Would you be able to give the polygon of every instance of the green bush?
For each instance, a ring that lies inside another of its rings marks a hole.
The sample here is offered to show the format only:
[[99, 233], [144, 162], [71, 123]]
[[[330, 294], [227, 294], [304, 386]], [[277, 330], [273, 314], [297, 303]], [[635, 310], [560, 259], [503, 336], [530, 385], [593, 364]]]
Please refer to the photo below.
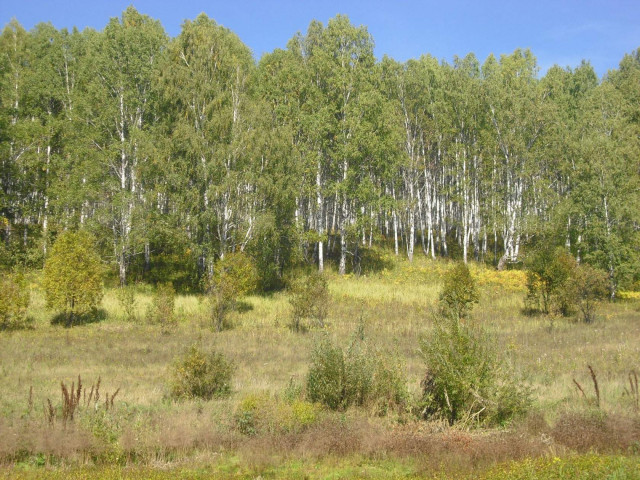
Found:
[[227, 254], [217, 262], [214, 272], [209, 285], [209, 295], [211, 303], [211, 316], [214, 328], [219, 331], [229, 326], [228, 315], [235, 310], [239, 298], [255, 290], [258, 283], [258, 276], [257, 271], [249, 256], [241, 252]]
[[345, 355], [341, 347], [334, 344], [325, 334], [315, 345], [311, 357], [311, 365], [308, 372], [306, 385], [308, 398], [313, 402], [319, 402], [334, 410], [345, 408], [353, 400], [347, 395], [346, 382], [346, 368]]
[[229, 395], [231, 391], [231, 384], [234, 367], [232, 363], [226, 359], [223, 354], [213, 351], [206, 353], [193, 344], [184, 356], [175, 362], [171, 371], [170, 395], [173, 399], [200, 398], [207, 400], [216, 397], [221, 397]]
[[369, 399], [370, 406], [374, 414], [379, 415], [386, 415], [391, 411], [402, 412], [408, 409], [410, 400], [405, 375], [405, 365], [399, 354], [385, 351], [376, 351], [375, 368], [373, 379], [373, 383]]
[[327, 316], [329, 304], [329, 294], [328, 283], [324, 275], [318, 272], [315, 272], [309, 275], [300, 276], [296, 278], [290, 283], [289, 292], [289, 302], [292, 307], [292, 321], [291, 325], [294, 330], [299, 331], [304, 329], [303, 320], [312, 318], [317, 326], [322, 327]]
[[30, 324], [30, 320], [27, 316], [27, 310], [30, 298], [29, 291], [25, 280], [22, 275], [16, 274], [3, 273], [0, 279], [0, 330], [8, 330], [24, 328]]
[[74, 232], [67, 231], [59, 235], [55, 242], [45, 263], [43, 285], [45, 291], [47, 306], [62, 311], [68, 326], [72, 325], [75, 317], [89, 312], [96, 309], [103, 296], [102, 274], [103, 270], [100, 259], [95, 250], [93, 238], [84, 231]]
[[243, 398], [237, 406], [234, 415], [235, 427], [243, 434], [248, 435], [265, 434], [298, 433], [303, 431], [318, 421], [321, 416], [322, 410], [321, 406], [299, 398], [288, 400], [264, 393], [259, 394], [251, 394]]
[[597, 303], [606, 297], [608, 292], [607, 278], [605, 273], [588, 265], [579, 265], [573, 257], [565, 249], [560, 247], [555, 249], [545, 246], [534, 251], [527, 260], [527, 306], [529, 311], [540, 311], [546, 314], [552, 313], [569, 316], [579, 311], [584, 321], [589, 322], [593, 320]]
[[595, 314], [596, 308], [599, 302], [607, 297], [609, 293], [609, 287], [606, 273], [587, 265], [580, 265], [575, 269], [572, 281], [572, 285], [578, 309], [584, 322], [589, 323], [595, 319]]
[[[259, 282], [259, 288], [263, 291], [279, 290], [283, 285], [283, 270], [300, 262], [301, 251], [298, 247], [302, 240], [292, 218], [286, 215], [279, 215], [273, 210], [257, 215], [254, 224], [254, 234], [246, 249], [250, 254], [254, 262]], [[277, 206], [271, 205], [276, 211], [283, 207], [288, 208], [283, 205]], [[285, 212], [281, 209], [280, 214]]]
[[124, 313], [124, 320], [131, 322], [136, 322], [136, 305], [135, 290], [131, 287], [121, 287], [117, 290], [116, 295], [119, 303]]
[[167, 332], [178, 324], [174, 314], [175, 296], [175, 291], [171, 282], [157, 285], [153, 300], [147, 311], [147, 322], [154, 324], [159, 324], [163, 331]]
[[306, 382], [306, 390], [309, 401], [323, 404], [334, 410], [343, 410], [352, 405], [369, 407], [377, 414], [386, 414], [391, 408], [401, 412], [407, 407], [408, 393], [404, 371], [404, 365], [397, 356], [376, 350], [361, 333], [355, 335], [346, 350], [335, 344], [325, 335], [316, 344], [312, 353], [310, 366]]
[[527, 306], [530, 311], [540, 311], [546, 314], [553, 313], [569, 314], [571, 310], [570, 300], [571, 296], [567, 289], [569, 281], [577, 264], [574, 258], [562, 248], [555, 248], [545, 245], [534, 250], [525, 260], [525, 265], [527, 269]]
[[422, 385], [423, 394], [422, 405], [422, 416], [426, 417], [437, 416], [445, 418], [452, 424], [461, 421], [471, 423], [501, 424], [512, 417], [525, 411], [529, 404], [529, 393], [527, 388], [523, 387], [513, 371], [498, 355], [490, 338], [482, 329], [468, 322], [461, 322], [459, 318], [453, 315], [448, 316], [440, 314], [436, 316], [433, 332], [420, 340], [420, 350], [425, 360], [427, 369]]
[[475, 280], [473, 278], [466, 264], [458, 262], [455, 266], [447, 271], [444, 276], [444, 286], [439, 298], [440, 308], [445, 315], [453, 315], [459, 318], [465, 318], [469, 316], [473, 307], [479, 300], [479, 295]]

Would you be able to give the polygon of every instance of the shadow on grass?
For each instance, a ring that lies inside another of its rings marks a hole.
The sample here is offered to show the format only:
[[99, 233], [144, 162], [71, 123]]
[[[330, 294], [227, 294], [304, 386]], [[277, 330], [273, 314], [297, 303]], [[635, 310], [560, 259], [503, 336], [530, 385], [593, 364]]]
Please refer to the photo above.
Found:
[[241, 313], [245, 313], [254, 309], [253, 305], [245, 301], [242, 300], [238, 300], [236, 304], [236, 308], [237, 312]]
[[106, 310], [102, 309], [95, 309], [83, 314], [77, 314], [70, 316], [64, 313], [60, 313], [54, 316], [51, 320], [51, 325], [61, 325], [67, 328], [74, 326], [84, 325], [99, 322], [105, 320], [107, 316]]
[[35, 329], [35, 320], [32, 316], [28, 316], [22, 320], [17, 321], [13, 321], [0, 323], [0, 331], [10, 331], [27, 330], [31, 330]]
[[396, 264], [388, 257], [384, 255], [384, 252], [376, 248], [364, 248], [360, 247], [359, 252], [360, 266], [360, 272], [357, 272], [354, 265], [354, 273], [370, 274], [374, 273], [378, 273], [384, 270], [392, 270]]

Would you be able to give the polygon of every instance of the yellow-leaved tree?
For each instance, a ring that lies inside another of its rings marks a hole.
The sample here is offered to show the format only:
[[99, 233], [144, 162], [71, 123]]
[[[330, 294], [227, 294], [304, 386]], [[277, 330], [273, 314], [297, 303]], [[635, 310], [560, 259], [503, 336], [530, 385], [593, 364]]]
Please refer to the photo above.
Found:
[[67, 326], [71, 326], [77, 316], [85, 314], [95, 309], [103, 297], [102, 267], [100, 258], [95, 249], [93, 237], [84, 231], [74, 232], [67, 231], [59, 235], [55, 242], [45, 263], [43, 286], [45, 291], [47, 306], [60, 311], [64, 315]]

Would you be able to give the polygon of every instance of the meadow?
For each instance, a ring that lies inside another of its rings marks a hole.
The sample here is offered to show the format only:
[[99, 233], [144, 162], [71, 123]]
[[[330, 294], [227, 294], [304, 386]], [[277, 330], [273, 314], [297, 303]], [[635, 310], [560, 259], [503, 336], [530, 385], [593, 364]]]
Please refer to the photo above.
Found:
[[[136, 286], [135, 321], [126, 318], [115, 288], [106, 288], [99, 321], [68, 327], [51, 323], [56, 313], [46, 309], [38, 275], [30, 276], [31, 301], [28, 314], [35, 320], [31, 329], [0, 333], [0, 477], [19, 478], [587, 478], [640, 478], [640, 419], [637, 388], [633, 388], [634, 375], [640, 368], [640, 300], [632, 292], [614, 303], [600, 304], [596, 320], [589, 324], [572, 319], [523, 314], [527, 280], [522, 270], [498, 271], [474, 265], [471, 269], [482, 294], [472, 317], [490, 334], [501, 353], [531, 389], [532, 405], [528, 413], [499, 428], [479, 428], [471, 423], [452, 425], [440, 420], [422, 421], [412, 409], [380, 416], [364, 407], [335, 412], [300, 399], [314, 344], [323, 334], [344, 345], [360, 326], [370, 342], [402, 359], [411, 398], [419, 398], [426, 365], [419, 349], [419, 339], [432, 329], [434, 309], [448, 263], [416, 258], [413, 263], [393, 259], [379, 272], [359, 276], [328, 274], [331, 300], [325, 327], [297, 333], [290, 328], [291, 310], [286, 291], [245, 297], [231, 319], [232, 327], [219, 332], [212, 330], [207, 299], [194, 295], [177, 295], [175, 305], [176, 325], [168, 330], [144, 321], [154, 293], [152, 286]], [[176, 401], [170, 398], [168, 382], [174, 360], [194, 344], [205, 350], [214, 348], [235, 363], [231, 396], [221, 399]], [[61, 386], [77, 388], [80, 376], [84, 389], [73, 419], [64, 416], [65, 404]], [[87, 398], [99, 382], [100, 395]]]

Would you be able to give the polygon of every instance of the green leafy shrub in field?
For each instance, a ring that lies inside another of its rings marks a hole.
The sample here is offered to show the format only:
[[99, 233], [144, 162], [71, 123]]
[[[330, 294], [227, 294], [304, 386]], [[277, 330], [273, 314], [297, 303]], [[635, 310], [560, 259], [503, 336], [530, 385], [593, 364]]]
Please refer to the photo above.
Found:
[[452, 424], [460, 421], [469, 423], [502, 424], [512, 417], [525, 411], [530, 402], [528, 389], [522, 385], [512, 370], [498, 355], [491, 340], [483, 330], [469, 322], [462, 322], [456, 315], [439, 315], [435, 316], [433, 332], [420, 340], [420, 349], [426, 363], [427, 370], [422, 385], [423, 394], [422, 405], [422, 415], [426, 417], [437, 416], [445, 418]]
[[[277, 207], [274, 203], [267, 211], [257, 215], [254, 224], [254, 235], [247, 245], [246, 251], [251, 255], [257, 273], [259, 288], [263, 291], [271, 291], [279, 289], [283, 286], [283, 270], [302, 261], [301, 252], [298, 247], [303, 240], [292, 218], [278, 214], [285, 211], [290, 207], [277, 201]], [[288, 203], [289, 197], [284, 203]]]
[[580, 312], [582, 318], [586, 323], [593, 320], [598, 302], [607, 297], [607, 279], [605, 273], [588, 265], [580, 265], [564, 248], [553, 248], [545, 246], [534, 251], [527, 261], [527, 306], [530, 311], [540, 311], [546, 314], [555, 313], [567, 316]]
[[608, 286], [608, 281], [606, 273], [588, 265], [578, 265], [575, 271], [572, 280], [572, 285], [578, 309], [584, 322], [589, 323], [595, 319], [595, 314], [596, 308], [599, 302], [607, 297], [609, 293]]
[[444, 286], [440, 295], [439, 300], [441, 309], [445, 315], [453, 315], [459, 318], [465, 318], [469, 316], [473, 307], [479, 300], [479, 295], [476, 283], [469, 270], [466, 264], [460, 262], [446, 272], [444, 276]]
[[250, 257], [242, 252], [228, 254], [217, 262], [214, 273], [210, 281], [209, 290], [211, 305], [211, 316], [214, 328], [219, 331], [228, 326], [228, 315], [235, 310], [239, 298], [255, 290], [258, 283], [258, 273]]
[[132, 322], [136, 322], [137, 319], [136, 314], [136, 305], [135, 290], [131, 287], [120, 287], [117, 291], [116, 295], [120, 306], [124, 314], [123, 316], [126, 321]]
[[318, 272], [315, 272], [309, 275], [299, 276], [292, 281], [289, 288], [289, 302], [292, 307], [292, 321], [291, 326], [296, 331], [303, 330], [305, 327], [302, 322], [306, 319], [312, 319], [316, 325], [322, 327], [327, 316], [329, 304], [329, 294], [328, 283], [324, 275]]
[[353, 400], [347, 395], [346, 380], [346, 369], [345, 354], [342, 348], [332, 342], [327, 336], [323, 336], [314, 347], [311, 358], [311, 365], [307, 377], [307, 394], [311, 401], [322, 403], [330, 408], [335, 410], [346, 407]]
[[23, 328], [27, 327], [30, 323], [27, 314], [27, 310], [30, 298], [29, 291], [25, 280], [22, 275], [16, 274], [3, 273], [0, 279], [0, 330], [9, 330]]
[[348, 347], [344, 349], [332, 342], [327, 336], [323, 336], [316, 344], [312, 352], [311, 363], [306, 381], [306, 392], [310, 401], [321, 403], [334, 410], [342, 410], [352, 405], [364, 406], [373, 409], [376, 414], [385, 414], [392, 409], [402, 411], [407, 407], [408, 395], [403, 364], [398, 357], [385, 352], [380, 352], [371, 344], [365, 340], [361, 333], [355, 335]]
[[170, 331], [177, 323], [174, 313], [175, 299], [175, 291], [171, 282], [157, 285], [153, 300], [147, 311], [147, 322], [154, 324], [159, 324], [164, 332]]
[[545, 245], [537, 249], [526, 259], [527, 275], [527, 287], [528, 291], [527, 302], [530, 310], [539, 310], [546, 314], [556, 312], [566, 316], [572, 313], [574, 304], [570, 287], [571, 279], [577, 264], [574, 258], [563, 248], [554, 248]]
[[87, 233], [82, 231], [76, 232], [67, 231], [59, 235], [51, 249], [49, 256], [45, 262], [43, 284], [48, 307], [56, 309], [62, 312], [68, 326], [72, 325], [76, 317], [96, 309], [103, 296], [102, 267], [99, 256], [95, 251], [93, 238]]
[[300, 398], [288, 399], [275, 397], [266, 393], [260, 394], [251, 394], [243, 398], [238, 405], [234, 415], [235, 425], [238, 430], [245, 435], [289, 433], [289, 432], [298, 433], [303, 431], [318, 421], [322, 412], [322, 408], [319, 404], [315, 404]]
[[184, 356], [176, 361], [171, 371], [170, 393], [172, 397], [177, 399], [188, 398], [201, 398], [207, 400], [216, 397], [222, 397], [230, 394], [232, 377], [234, 366], [223, 354], [215, 351], [204, 353], [195, 344], [188, 350]]

